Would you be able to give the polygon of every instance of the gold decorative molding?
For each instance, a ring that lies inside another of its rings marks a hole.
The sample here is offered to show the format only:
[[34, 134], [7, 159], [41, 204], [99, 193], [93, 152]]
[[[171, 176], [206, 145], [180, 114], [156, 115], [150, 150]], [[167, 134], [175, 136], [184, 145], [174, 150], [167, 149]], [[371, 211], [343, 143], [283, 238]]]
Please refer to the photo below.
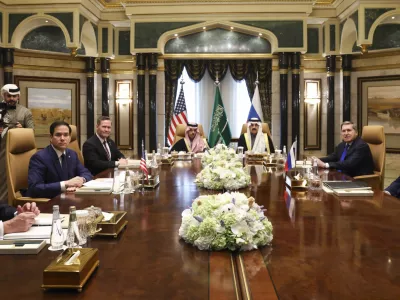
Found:
[[293, 75], [297, 75], [300, 74], [300, 70], [298, 69], [292, 69], [291, 71]]
[[83, 61], [85, 57], [71, 57], [71, 56], [64, 53], [55, 54], [54, 52], [52, 53], [46, 54], [48, 53], [42, 53], [26, 51], [16, 49], [14, 53], [15, 58], [16, 57], [22, 57], [37, 58], [52, 59], [59, 60], [78, 61]]
[[149, 73], [149, 75], [157, 75], [157, 70], [150, 70]]
[[139, 75], [145, 75], [145, 70], [138, 70], [137, 73]]
[[335, 72], [329, 71], [327, 73], [327, 77], [331, 77], [335, 76]]
[[87, 72], [83, 69], [73, 68], [51, 67], [47, 66], [39, 66], [25, 65], [15, 64], [14, 69], [32, 70], [43, 71], [63, 72], [74, 73], [85, 73]]
[[353, 60], [358, 60], [374, 58], [378, 58], [394, 56], [400, 56], [400, 50], [393, 50], [395, 51], [383, 52], [370, 52], [363, 54], [354, 54], [353, 56]]
[[364, 54], [368, 53], [368, 47], [371, 45], [367, 44], [361, 44], [363, 45], [359, 46], [361, 49], [361, 53]]
[[71, 55], [72, 57], [76, 57], [77, 55], [77, 47], [73, 47], [69, 48], [71, 51]]
[[4, 72], [13, 72], [13, 67], [11, 66], [4, 66]]
[[86, 75], [87, 78], [93, 78], [94, 77], [94, 73], [92, 72], [87, 72]]
[[351, 76], [351, 71], [343, 71], [343, 76]]
[[282, 75], [288, 74], [288, 69], [279, 69], [279, 73]]
[[102, 78], [109, 78], [109, 76], [110, 78], [109, 73], [102, 73]]
[[400, 69], [400, 64], [387, 64], [385, 65], [377, 65], [373, 66], [357, 67], [352, 69], [352, 72], [371, 71], [377, 70], [394, 69]]
[[187, 54], [181, 53], [183, 54], [167, 54], [159, 56], [158, 58], [165, 59], [220, 59], [269, 59], [278, 58], [278, 56], [273, 54], [249, 54], [245, 53], [239, 54], [230, 54], [226, 53], [216, 54], [208, 54], [204, 53], [200, 54], [199, 53]]

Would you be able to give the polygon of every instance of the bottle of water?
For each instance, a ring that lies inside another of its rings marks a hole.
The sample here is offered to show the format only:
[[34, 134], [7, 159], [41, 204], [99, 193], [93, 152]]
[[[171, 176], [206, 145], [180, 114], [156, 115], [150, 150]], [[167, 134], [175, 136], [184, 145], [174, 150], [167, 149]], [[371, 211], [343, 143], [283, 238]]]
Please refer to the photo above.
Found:
[[114, 169], [113, 180], [113, 184], [112, 193], [115, 194], [119, 194], [121, 190], [120, 180], [119, 176], [119, 172], [118, 167], [115, 167]]
[[68, 229], [66, 243], [68, 248], [72, 248], [77, 247], [80, 243], [81, 238], [80, 237], [79, 231], [76, 214], [76, 207], [74, 206], [70, 206], [69, 224]]
[[59, 206], [54, 204], [53, 209], [52, 226], [50, 240], [51, 247], [49, 249], [53, 251], [62, 250], [64, 242], [64, 237], [63, 230], [61, 224], [60, 214], [59, 211]]

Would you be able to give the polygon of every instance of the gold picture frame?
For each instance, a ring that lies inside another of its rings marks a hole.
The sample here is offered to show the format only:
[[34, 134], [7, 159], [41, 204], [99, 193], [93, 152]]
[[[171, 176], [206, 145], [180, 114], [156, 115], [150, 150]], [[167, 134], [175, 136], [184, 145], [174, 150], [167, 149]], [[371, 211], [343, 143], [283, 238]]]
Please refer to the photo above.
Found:
[[21, 92], [19, 103], [24, 106], [30, 109], [33, 115], [35, 126], [35, 136], [37, 148], [45, 148], [49, 143], [49, 128], [52, 123], [57, 120], [63, 120], [72, 125], [76, 125], [79, 133], [80, 105], [80, 80], [71, 78], [32, 77], [28, 76], [15, 76], [14, 79], [16, 85], [20, 88]]

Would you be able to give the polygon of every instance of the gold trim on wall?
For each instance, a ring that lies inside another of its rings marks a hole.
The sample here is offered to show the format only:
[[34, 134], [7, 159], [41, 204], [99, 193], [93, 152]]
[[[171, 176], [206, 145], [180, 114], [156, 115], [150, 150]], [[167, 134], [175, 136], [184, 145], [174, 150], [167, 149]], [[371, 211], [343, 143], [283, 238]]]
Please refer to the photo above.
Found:
[[236, 54], [238, 53], [231, 54], [225, 53], [217, 54], [209, 53], [211, 54], [205, 53], [200, 54], [198, 53], [195, 53], [191, 54], [167, 54], [159, 56], [159, 58], [164, 59], [219, 59], [269, 59], [278, 58], [278, 56], [273, 54], [250, 54], [244, 53]]
[[36, 70], [41, 71], [49, 71], [60, 72], [79, 73], [86, 73], [85, 69], [71, 68], [56, 67], [42, 66], [23, 65], [15, 64], [14, 69]]
[[393, 69], [400, 69], [400, 64], [387, 64], [385, 65], [377, 65], [373, 66], [357, 67], [352, 69], [353, 72], [370, 71], [376, 70]]

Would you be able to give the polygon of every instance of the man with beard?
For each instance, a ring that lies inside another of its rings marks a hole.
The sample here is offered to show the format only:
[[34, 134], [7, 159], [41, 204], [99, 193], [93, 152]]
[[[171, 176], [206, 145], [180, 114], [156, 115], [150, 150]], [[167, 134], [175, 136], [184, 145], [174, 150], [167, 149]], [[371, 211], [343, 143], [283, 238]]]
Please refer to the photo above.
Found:
[[274, 146], [272, 140], [268, 134], [262, 132], [262, 124], [260, 118], [252, 118], [248, 120], [248, 126], [247, 133], [243, 133], [240, 137], [238, 143], [238, 147], [243, 147], [244, 151], [245, 152], [249, 150], [254, 152], [261, 153], [274, 153]]
[[178, 151], [191, 152], [196, 153], [203, 152], [209, 147], [206, 140], [205, 139], [201, 137], [198, 127], [198, 123], [188, 123], [185, 132], [185, 137], [176, 142], [171, 149], [171, 153], [173, 151]]

